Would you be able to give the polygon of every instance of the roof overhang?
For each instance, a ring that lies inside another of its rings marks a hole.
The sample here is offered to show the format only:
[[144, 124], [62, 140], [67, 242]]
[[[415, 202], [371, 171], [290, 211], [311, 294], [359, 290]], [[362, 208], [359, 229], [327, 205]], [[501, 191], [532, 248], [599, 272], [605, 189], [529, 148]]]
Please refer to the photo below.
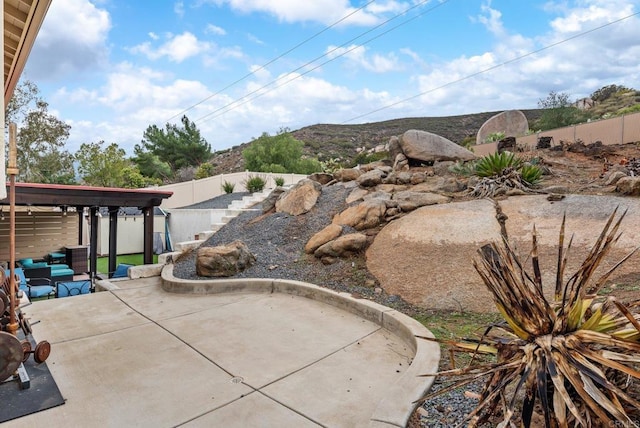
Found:
[[[49, 184], [29, 183], [15, 183], [16, 205], [47, 206], [101, 207], [135, 207], [142, 208], [159, 206], [163, 200], [169, 198], [173, 192], [144, 189], [131, 189]], [[9, 205], [9, 199], [0, 201], [0, 205]], [[7, 194], [11, 191], [7, 183]]]
[[28, 57], [52, 0], [3, 0], [4, 4], [4, 101], [6, 106], [11, 98], [27, 61]]

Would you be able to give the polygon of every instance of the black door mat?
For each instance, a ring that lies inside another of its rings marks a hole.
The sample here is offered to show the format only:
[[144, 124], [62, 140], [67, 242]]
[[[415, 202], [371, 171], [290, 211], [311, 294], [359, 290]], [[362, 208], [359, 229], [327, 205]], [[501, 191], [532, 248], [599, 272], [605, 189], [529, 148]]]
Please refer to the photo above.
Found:
[[[21, 390], [20, 383], [16, 380], [0, 383], [0, 423], [61, 405], [65, 403], [60, 391], [47, 366], [46, 362], [38, 364], [33, 360], [32, 354], [27, 361], [23, 363], [26, 371], [30, 379], [30, 388]], [[53, 348], [51, 352], [56, 352]]]

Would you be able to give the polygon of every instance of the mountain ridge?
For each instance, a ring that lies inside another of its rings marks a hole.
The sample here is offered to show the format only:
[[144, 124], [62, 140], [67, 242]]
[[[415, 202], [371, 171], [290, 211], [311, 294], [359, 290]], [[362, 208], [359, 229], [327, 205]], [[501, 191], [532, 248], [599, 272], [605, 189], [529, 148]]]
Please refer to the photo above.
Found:
[[[303, 127], [297, 130], [290, 131], [294, 138], [304, 142], [304, 155], [317, 158], [322, 161], [338, 159], [340, 163], [350, 164], [362, 149], [371, 150], [380, 145], [386, 144], [390, 137], [400, 135], [410, 129], [417, 129], [437, 134], [456, 143], [461, 144], [465, 138], [474, 138], [477, 132], [485, 121], [503, 111], [493, 111], [452, 116], [418, 117], [392, 119], [384, 121], [359, 124], [317, 124]], [[245, 171], [242, 151], [253, 142], [247, 142], [222, 151], [215, 152], [211, 161], [215, 168], [215, 174], [222, 174]], [[537, 120], [542, 115], [543, 109], [522, 110], [530, 124]]]

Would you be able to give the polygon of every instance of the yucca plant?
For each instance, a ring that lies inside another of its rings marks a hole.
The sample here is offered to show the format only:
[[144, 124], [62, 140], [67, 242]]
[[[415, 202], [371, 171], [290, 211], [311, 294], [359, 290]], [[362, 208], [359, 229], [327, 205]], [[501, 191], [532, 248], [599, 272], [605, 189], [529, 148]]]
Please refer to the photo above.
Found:
[[444, 341], [455, 350], [496, 355], [496, 363], [476, 363], [475, 357], [467, 367], [440, 372], [436, 375], [458, 377], [456, 382], [432, 395], [440, 394], [482, 378], [486, 379], [478, 405], [463, 421], [473, 428], [496, 417], [503, 419], [498, 426], [515, 426], [516, 421], [524, 427], [531, 426], [535, 411], [542, 415], [546, 427], [637, 426], [637, 413], [640, 408], [638, 383], [640, 379], [640, 301], [627, 307], [612, 297], [602, 298], [598, 293], [612, 273], [636, 251], [629, 254], [598, 278], [594, 278], [594, 273], [619, 237], [618, 230], [624, 214], [617, 219], [614, 210], [587, 257], [577, 271], [565, 281], [565, 270], [572, 239], [565, 248], [565, 221], [563, 217], [559, 237], [554, 296], [549, 299], [544, 295], [535, 226], [531, 255], [533, 273], [527, 271], [505, 236], [501, 245], [493, 243], [480, 248], [480, 260], [474, 262], [474, 266], [489, 290], [505, 322], [489, 327], [479, 340]]

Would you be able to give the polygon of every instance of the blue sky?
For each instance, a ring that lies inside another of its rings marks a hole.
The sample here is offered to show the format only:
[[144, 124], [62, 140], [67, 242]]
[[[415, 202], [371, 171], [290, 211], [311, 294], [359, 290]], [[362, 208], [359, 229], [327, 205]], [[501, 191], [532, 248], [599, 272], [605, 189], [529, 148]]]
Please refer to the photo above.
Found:
[[[571, 99], [579, 99], [608, 84], [619, 84], [640, 89], [640, 1], [616, 0], [515, 1], [511, 0], [190, 0], [53, 0], [23, 75], [38, 86], [52, 113], [72, 126], [67, 149], [74, 153], [83, 142], [116, 142], [130, 154], [148, 126], [177, 122], [183, 113], [193, 120], [215, 150], [222, 150], [285, 127], [293, 130], [318, 123], [362, 123], [406, 117], [442, 116], [533, 107], [552, 90], [569, 94]], [[582, 35], [588, 31], [617, 20], [622, 21]]]

